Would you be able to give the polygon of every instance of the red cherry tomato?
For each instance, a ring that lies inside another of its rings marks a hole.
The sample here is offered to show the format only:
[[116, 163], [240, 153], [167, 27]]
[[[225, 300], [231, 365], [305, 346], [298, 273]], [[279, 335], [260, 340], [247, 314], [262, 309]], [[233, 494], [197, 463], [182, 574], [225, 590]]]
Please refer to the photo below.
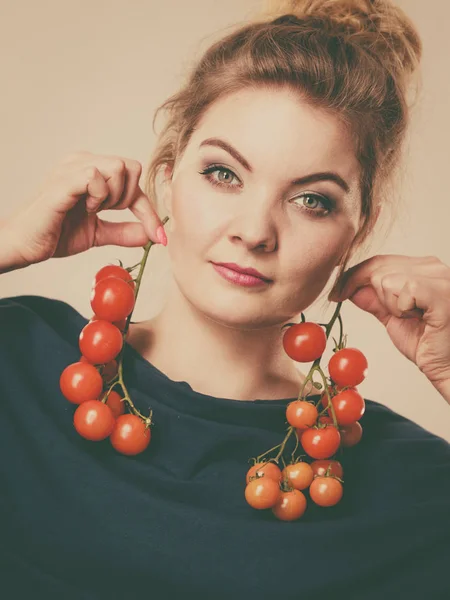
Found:
[[310, 362], [315, 360], [321, 356], [325, 349], [327, 340], [324, 328], [314, 322], [303, 322], [288, 327], [283, 336], [283, 346], [286, 353], [289, 357], [298, 362]]
[[92, 287], [95, 287], [98, 282], [103, 279], [113, 276], [124, 280], [128, 282], [133, 291], [135, 290], [135, 282], [134, 282], [131, 274], [124, 268], [117, 265], [111, 265], [107, 265], [99, 270], [96, 274], [93, 281]]
[[330, 465], [330, 470], [329, 475], [333, 475], [343, 479], [343, 469], [342, 465], [339, 461], [335, 460], [316, 460], [311, 463], [311, 467], [315, 476], [325, 476], [327, 470]]
[[115, 421], [111, 408], [98, 400], [88, 400], [79, 405], [74, 414], [73, 420], [75, 428], [80, 435], [85, 438], [92, 441], [99, 441], [104, 439], [110, 435], [113, 429]]
[[103, 386], [103, 380], [97, 370], [93, 365], [86, 362], [81, 361], [68, 365], [62, 372], [60, 378], [60, 388], [62, 393], [66, 399], [75, 404], [80, 404], [89, 400], [97, 399], [102, 392]]
[[305, 429], [314, 425], [318, 417], [318, 412], [316, 406], [308, 401], [297, 400], [289, 403], [286, 409], [286, 417], [289, 424], [294, 427], [300, 429]]
[[323, 424], [325, 423], [334, 424], [333, 420], [331, 416], [323, 415], [319, 417], [318, 421]]
[[291, 486], [298, 490], [302, 490], [307, 488], [311, 483], [314, 477], [314, 473], [310, 464], [306, 462], [299, 462], [287, 465], [282, 472], [283, 478], [287, 479]]
[[338, 425], [349, 425], [360, 419], [363, 415], [365, 411], [365, 400], [354, 387], [340, 392], [332, 398], [332, 403], [335, 413]]
[[135, 297], [134, 292], [130, 285], [122, 279], [114, 277], [108, 277], [105, 279], [100, 280], [92, 290], [90, 299], [91, 307], [97, 317], [110, 322], [116, 322], [128, 317], [133, 310], [135, 302]]
[[114, 390], [112, 390], [109, 395], [106, 401], [106, 405], [109, 406], [112, 412], [115, 419], [121, 415], [125, 413], [125, 404], [122, 400], [122, 398], [120, 394]]
[[361, 440], [363, 431], [361, 424], [357, 421], [349, 425], [340, 426], [341, 442], [342, 447], [351, 447], [357, 444]]
[[341, 483], [333, 477], [316, 477], [312, 483], [309, 489], [311, 499], [320, 506], [325, 507], [336, 505], [341, 499], [343, 495], [343, 487]]
[[274, 462], [268, 461], [266, 462], [261, 462], [257, 463], [251, 467], [248, 471], [246, 475], [246, 483], [249, 483], [251, 476], [257, 475], [260, 477], [264, 476], [273, 479], [278, 482], [281, 480], [281, 470]]
[[82, 330], [79, 337], [79, 348], [82, 355], [86, 357], [90, 363], [97, 364], [104, 364], [113, 360], [123, 348], [123, 337], [118, 328], [108, 321], [100, 320], [96, 320], [87, 324]]
[[[327, 391], [323, 391], [321, 397], [321, 401], [322, 405], [324, 408], [328, 406], [328, 396], [326, 392]], [[332, 388], [328, 388], [329, 390], [329, 394], [331, 400], [333, 396], [336, 392], [334, 392]]]
[[361, 351], [355, 348], [344, 348], [334, 353], [328, 364], [328, 371], [331, 378], [339, 388], [349, 386], [354, 387], [361, 383], [367, 375], [368, 365], [367, 359]]
[[117, 375], [118, 371], [118, 365], [117, 361], [114, 359], [109, 362], [105, 364], [101, 371], [101, 374], [104, 381], [107, 382], [111, 380]]
[[123, 320], [113, 322], [114, 325], [119, 328], [119, 330], [123, 332], [125, 328], [126, 324], [127, 318], [121, 319]]
[[306, 453], [313, 458], [318, 459], [330, 458], [338, 449], [340, 444], [341, 438], [339, 431], [331, 424], [321, 429], [310, 428], [302, 432], [300, 439], [301, 444]]
[[133, 414], [125, 414], [119, 416], [116, 420], [114, 428], [110, 436], [111, 443], [115, 450], [122, 454], [129, 455], [135, 455], [144, 451], [150, 443], [151, 436], [151, 432], [150, 428], [146, 428], [145, 422], [139, 417]]
[[275, 505], [281, 492], [278, 482], [268, 477], [261, 477], [263, 478], [258, 478], [251, 481], [246, 485], [245, 492], [245, 499], [249, 505], [256, 509], [265, 509], [270, 508]]
[[292, 521], [301, 517], [304, 513], [307, 507], [307, 501], [305, 495], [297, 489], [290, 491], [281, 491], [275, 505], [271, 508], [273, 513], [278, 519], [285, 521]]

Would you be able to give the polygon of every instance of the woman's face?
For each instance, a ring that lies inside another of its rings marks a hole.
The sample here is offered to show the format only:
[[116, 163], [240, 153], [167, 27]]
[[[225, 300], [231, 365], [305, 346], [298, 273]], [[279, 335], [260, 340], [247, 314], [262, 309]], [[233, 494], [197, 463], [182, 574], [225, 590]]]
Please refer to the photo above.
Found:
[[[360, 213], [359, 168], [350, 136], [337, 118], [304, 102], [288, 90], [247, 89], [223, 98], [210, 107], [195, 130], [167, 185], [165, 201], [170, 220], [168, 249], [177, 286], [185, 299], [206, 316], [229, 327], [244, 328], [263, 328], [286, 322], [312, 304], [322, 291], [358, 229]], [[252, 287], [242, 286], [225, 279], [216, 269], [213, 263], [235, 263], [244, 268], [253, 267], [272, 281]], [[223, 144], [228, 144], [232, 152], [223, 149]]]

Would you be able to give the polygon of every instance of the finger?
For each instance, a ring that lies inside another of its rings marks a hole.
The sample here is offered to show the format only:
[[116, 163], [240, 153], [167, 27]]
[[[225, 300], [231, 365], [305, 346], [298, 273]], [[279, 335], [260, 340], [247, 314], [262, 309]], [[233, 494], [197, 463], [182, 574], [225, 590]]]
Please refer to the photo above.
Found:
[[450, 319], [450, 281], [442, 278], [428, 277], [416, 277], [407, 279], [403, 287], [400, 291], [398, 299], [398, 305], [401, 310], [404, 305], [409, 311], [411, 306], [423, 314], [423, 318], [430, 326], [438, 328], [449, 325]]
[[411, 317], [422, 318], [424, 312], [416, 306], [414, 297], [410, 292], [409, 283], [410, 279], [410, 275], [403, 273], [390, 273], [383, 276], [373, 278], [373, 283], [376, 289], [380, 287], [381, 293], [381, 298], [391, 315], [398, 317]]
[[403, 255], [376, 255], [357, 264], [348, 269], [343, 275], [338, 291], [329, 298], [335, 301], [342, 301], [352, 296], [357, 289], [371, 284], [372, 279], [376, 271], [383, 269], [387, 272], [405, 272], [412, 267], [416, 269], [421, 268], [424, 273], [440, 273], [442, 268], [442, 264], [435, 256], [414, 257]]
[[101, 210], [106, 210], [118, 204], [121, 200], [127, 175], [127, 168], [124, 160], [117, 157], [108, 160], [104, 162], [100, 160], [96, 162], [98, 169], [104, 178], [109, 188], [109, 194], [105, 201], [102, 203]]
[[124, 209], [129, 207], [136, 195], [142, 170], [141, 164], [137, 161], [133, 161], [124, 159], [126, 167], [123, 191], [118, 203], [113, 208], [116, 210]]
[[125, 247], [134, 247], [145, 246], [149, 240], [148, 236], [142, 224], [134, 222], [110, 222], [97, 218], [97, 224], [94, 245], [98, 247], [109, 245], [115, 245]]
[[139, 192], [132, 204], [129, 207], [133, 213], [142, 223], [149, 238], [154, 242], [167, 244], [167, 237], [164, 241], [165, 232], [163, 238], [159, 239], [157, 231], [161, 226], [164, 233], [164, 228], [161, 221], [147, 195], [139, 188]]
[[382, 291], [380, 288], [376, 288], [372, 286], [364, 286], [360, 288], [351, 296], [350, 301], [359, 308], [371, 314], [385, 326], [386, 326], [392, 316], [385, 304]]
[[103, 177], [98, 170], [94, 168], [95, 170], [94, 177], [88, 182], [87, 187], [85, 203], [86, 203], [86, 211], [90, 213], [95, 212], [101, 204], [108, 196], [109, 192], [109, 188]]
[[101, 206], [102, 210], [115, 209], [120, 210], [128, 207], [136, 193], [136, 189], [142, 172], [142, 165], [136, 160], [124, 157], [116, 156], [101, 156], [96, 158], [96, 163], [104, 176], [107, 182], [112, 174], [115, 177], [120, 176], [121, 180], [121, 185], [120, 194], [111, 197]]

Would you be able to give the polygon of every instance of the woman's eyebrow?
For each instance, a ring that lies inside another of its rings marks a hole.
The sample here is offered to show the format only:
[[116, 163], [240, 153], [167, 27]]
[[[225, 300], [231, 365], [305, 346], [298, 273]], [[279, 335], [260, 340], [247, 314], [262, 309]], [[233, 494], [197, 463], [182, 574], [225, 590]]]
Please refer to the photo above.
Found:
[[[290, 185], [303, 185], [320, 181], [331, 181], [337, 184], [347, 193], [349, 192], [350, 188], [347, 182], [336, 172], [322, 172], [310, 174], [293, 180]], [[248, 171], [252, 173], [253, 169], [249, 163], [236, 149], [223, 139], [217, 138], [207, 138], [199, 144], [199, 148], [206, 146], [213, 146], [218, 147], [226, 151]]]

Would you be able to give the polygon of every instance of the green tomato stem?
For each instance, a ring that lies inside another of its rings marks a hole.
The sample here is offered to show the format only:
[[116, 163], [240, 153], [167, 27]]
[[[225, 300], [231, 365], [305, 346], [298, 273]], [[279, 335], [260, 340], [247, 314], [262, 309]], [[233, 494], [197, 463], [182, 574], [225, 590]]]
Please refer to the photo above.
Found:
[[[150, 250], [155, 242], [149, 239], [149, 242], [143, 247], [144, 251], [143, 257], [139, 263], [128, 269], [129, 272], [138, 266], [140, 266], [138, 274], [135, 280], [136, 285], [134, 294], [135, 296], [135, 301], [133, 309], [129, 316], [127, 318], [125, 327], [122, 333], [123, 339], [123, 343], [122, 348], [116, 359], [118, 363], [118, 373], [109, 384], [110, 385], [106, 397], [102, 400], [105, 402], [111, 391], [118, 384], [122, 389], [124, 399], [129, 405], [133, 413], [145, 421], [147, 428], [152, 424], [152, 415], [153, 411], [151, 409], [148, 417], [144, 416], [135, 406], [131, 399], [123, 379], [123, 357], [125, 346], [125, 339], [128, 332], [130, 322], [135, 308], [143, 274], [144, 272]], [[166, 216], [162, 221], [163, 226], [170, 218]]]

